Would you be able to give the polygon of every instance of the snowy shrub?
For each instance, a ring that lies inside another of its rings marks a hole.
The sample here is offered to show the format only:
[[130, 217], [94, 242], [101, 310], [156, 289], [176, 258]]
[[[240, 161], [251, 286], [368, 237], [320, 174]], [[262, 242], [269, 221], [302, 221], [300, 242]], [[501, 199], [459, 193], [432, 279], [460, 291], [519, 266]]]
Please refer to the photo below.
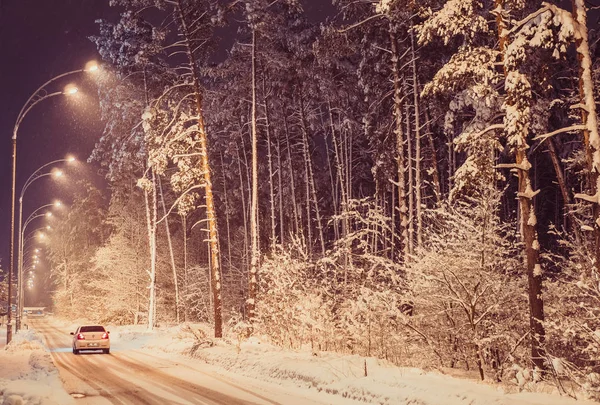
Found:
[[600, 399], [600, 327], [600, 275], [593, 261], [593, 243], [590, 239], [580, 241], [562, 236], [561, 244], [568, 254], [562, 255], [553, 255], [549, 257], [560, 271], [549, 284], [546, 305], [547, 350], [552, 359], [553, 372], [560, 378], [568, 378], [577, 383], [591, 398]]
[[340, 318], [338, 325], [341, 335], [346, 337], [346, 350], [370, 357], [384, 358], [398, 364], [402, 363], [407, 342], [404, 330], [407, 315], [402, 309], [406, 302], [403, 296], [388, 290], [376, 291], [367, 287], [362, 287], [354, 297], [345, 301], [340, 310]]
[[145, 289], [146, 265], [144, 258], [137, 254], [136, 248], [145, 241], [141, 237], [138, 242], [133, 238], [128, 238], [125, 232], [115, 232], [109, 239], [106, 244], [97, 250], [93, 259], [93, 270], [99, 277], [90, 281], [88, 288], [90, 296], [93, 290], [93, 295], [97, 301], [102, 303], [102, 312], [93, 315], [101, 321], [119, 324], [125, 324], [136, 323], [136, 313], [145, 303], [143, 299], [140, 303], [139, 291]]
[[318, 290], [310, 273], [314, 271], [314, 265], [307, 261], [303, 254], [293, 254], [299, 252], [286, 250], [279, 246], [272, 254], [265, 258], [260, 270], [261, 277], [259, 287], [257, 313], [257, 333], [269, 336], [273, 343], [284, 347], [298, 348], [305, 344], [310, 343], [313, 350], [320, 348], [323, 336], [331, 323], [330, 316], [330, 307]]
[[402, 267], [379, 249], [384, 246], [391, 246], [393, 238], [390, 225], [391, 221], [373, 199], [349, 200], [341, 214], [333, 218], [334, 221], [344, 221], [352, 228], [334, 243], [334, 247], [318, 263], [329, 296], [333, 297], [334, 304], [332, 308], [336, 325], [336, 339], [332, 342], [338, 350], [385, 358], [396, 361], [402, 356], [398, 353], [405, 348], [401, 332], [403, 314], [402, 309], [410, 300], [406, 296], [406, 284]]
[[212, 306], [210, 290], [210, 277], [208, 268], [196, 265], [187, 269], [187, 277], [185, 287], [183, 293], [186, 311], [186, 316], [188, 320], [196, 322], [210, 322], [212, 319]]
[[483, 380], [487, 364], [492, 369], [496, 378], [501, 379], [507, 360], [526, 355], [519, 348], [519, 343], [526, 334], [527, 322], [524, 318], [527, 302], [520, 292], [524, 290], [523, 278], [517, 270], [521, 265], [507, 229], [496, 216], [500, 193], [488, 188], [477, 200], [464, 198], [453, 205], [427, 211], [426, 216], [429, 224], [427, 241], [409, 267], [415, 306], [415, 315], [412, 321], [415, 332], [435, 354], [442, 366], [456, 367], [461, 362], [467, 369], [475, 364]]

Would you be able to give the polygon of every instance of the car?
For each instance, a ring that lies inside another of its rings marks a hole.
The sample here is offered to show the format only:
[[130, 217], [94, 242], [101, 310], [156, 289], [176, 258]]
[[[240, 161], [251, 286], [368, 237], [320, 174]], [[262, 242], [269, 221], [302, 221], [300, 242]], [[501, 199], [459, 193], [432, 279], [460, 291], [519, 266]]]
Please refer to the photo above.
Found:
[[72, 349], [74, 354], [78, 354], [84, 350], [101, 350], [106, 354], [110, 354], [110, 332], [105, 329], [104, 326], [98, 325], [87, 325], [83, 326], [79, 326], [76, 331], [70, 333], [73, 337]]

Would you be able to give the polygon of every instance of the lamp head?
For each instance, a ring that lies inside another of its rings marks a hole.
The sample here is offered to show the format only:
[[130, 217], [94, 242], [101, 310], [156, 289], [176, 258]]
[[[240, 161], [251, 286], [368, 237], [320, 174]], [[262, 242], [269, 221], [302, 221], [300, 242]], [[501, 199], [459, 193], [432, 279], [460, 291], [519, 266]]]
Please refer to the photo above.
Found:
[[62, 170], [58, 169], [54, 171], [53, 172], [53, 176], [58, 178], [63, 176], [64, 172], [63, 174]]
[[55, 201], [53, 205], [56, 207], [58, 207], [62, 206], [62, 202], [60, 201]]
[[96, 61], [90, 61], [86, 63], [84, 70], [86, 72], [96, 73], [99, 69], [99, 67]]
[[73, 155], [69, 155], [66, 157], [66, 161], [69, 163], [75, 162], [77, 160]]
[[47, 217], [51, 217], [52, 216], [52, 212], [48, 212], [44, 215]]
[[71, 84], [70, 84], [65, 87], [63, 94], [68, 95], [73, 95], [77, 93], [78, 91], [78, 89], [75, 85]]

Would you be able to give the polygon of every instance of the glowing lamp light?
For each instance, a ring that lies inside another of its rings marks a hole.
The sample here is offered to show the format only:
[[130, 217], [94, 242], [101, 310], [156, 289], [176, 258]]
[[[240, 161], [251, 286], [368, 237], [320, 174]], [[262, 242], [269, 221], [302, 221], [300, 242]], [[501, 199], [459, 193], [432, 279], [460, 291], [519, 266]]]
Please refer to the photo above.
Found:
[[96, 61], [89, 61], [85, 66], [84, 71], [89, 72], [97, 72], [99, 69], [99, 67]]
[[53, 172], [53, 175], [56, 177], [62, 177], [64, 173], [63, 174], [62, 170], [57, 170]]
[[[53, 213], [52, 215], [52, 212], [48, 212], [44, 215], [47, 217], [52, 217]], [[42, 235], [44, 234], [39, 234]]]
[[69, 95], [73, 95], [77, 93], [78, 92], [78, 88], [75, 86], [71, 84], [72, 85], [67, 85], [64, 90], [64, 94]]

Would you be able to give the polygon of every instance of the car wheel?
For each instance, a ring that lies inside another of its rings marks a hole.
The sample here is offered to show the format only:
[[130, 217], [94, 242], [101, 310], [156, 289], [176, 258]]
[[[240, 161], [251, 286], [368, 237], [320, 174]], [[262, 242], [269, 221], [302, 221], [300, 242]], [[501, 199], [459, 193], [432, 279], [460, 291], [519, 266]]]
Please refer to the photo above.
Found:
[[77, 355], [80, 353], [79, 350], [78, 350], [74, 348], [73, 347], [73, 352], [76, 356]]
[[103, 349], [103, 353], [106, 354], [110, 354], [110, 349]]

